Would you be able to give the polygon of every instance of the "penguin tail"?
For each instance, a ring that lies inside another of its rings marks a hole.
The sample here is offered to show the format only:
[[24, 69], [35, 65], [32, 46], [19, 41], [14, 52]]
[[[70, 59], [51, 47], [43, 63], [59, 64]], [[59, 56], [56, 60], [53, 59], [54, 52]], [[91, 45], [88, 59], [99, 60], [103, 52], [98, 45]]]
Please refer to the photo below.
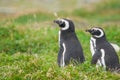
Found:
[[120, 74], [120, 64], [119, 64], [114, 68], [113, 68], [109, 70], [113, 73]]

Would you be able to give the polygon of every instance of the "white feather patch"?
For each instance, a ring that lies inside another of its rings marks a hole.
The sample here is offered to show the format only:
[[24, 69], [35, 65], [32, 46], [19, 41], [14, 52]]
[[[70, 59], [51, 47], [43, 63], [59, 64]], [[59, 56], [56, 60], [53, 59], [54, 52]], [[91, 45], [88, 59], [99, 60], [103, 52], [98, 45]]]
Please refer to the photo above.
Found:
[[112, 43], [109, 43], [112, 45], [116, 52], [119, 52], [120, 51], [120, 47], [116, 44]]
[[62, 57], [61, 60], [62, 58], [61, 62], [62, 60], [61, 64], [62, 62], [61, 67], [63, 67], [65, 66], [64, 56], [65, 57], [66, 48], [65, 43], [61, 44], [63, 45], [64, 50], [62, 54]]
[[65, 27], [64, 27], [60, 29], [65, 30], [69, 29], [69, 22], [63, 19], [61, 19], [63, 23], [64, 21], [65, 23]]
[[[95, 39], [92, 37], [91, 36], [90, 43], [90, 49], [93, 57], [94, 53], [95, 55], [96, 47], [96, 39]], [[96, 64], [96, 68], [97, 67], [101, 66], [100, 60], [98, 60]]]
[[100, 65], [101, 67], [102, 65], [100, 61], [99, 59], [96, 64], [97, 69]]
[[98, 28], [94, 28], [95, 30], [99, 30], [101, 33], [99, 36], [95, 35], [93, 35], [97, 38], [101, 38], [104, 34], [103, 30], [102, 30]]
[[95, 39], [92, 37], [91, 36], [90, 43], [90, 48], [92, 55], [93, 56], [95, 52], [96, 48], [96, 39]]
[[60, 46], [60, 41], [61, 31], [60, 30], [58, 36], [59, 44], [59, 48]]
[[102, 64], [104, 68], [106, 68], [105, 61], [104, 57], [105, 59], [105, 53], [104, 49], [101, 49], [102, 56], [101, 57]]

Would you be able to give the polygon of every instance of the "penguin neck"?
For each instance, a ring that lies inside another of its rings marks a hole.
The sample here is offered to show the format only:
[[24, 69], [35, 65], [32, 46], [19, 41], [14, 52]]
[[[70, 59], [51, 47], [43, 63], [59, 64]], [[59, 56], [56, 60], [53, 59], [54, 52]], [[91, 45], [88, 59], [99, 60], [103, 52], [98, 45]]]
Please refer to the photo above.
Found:
[[70, 37], [68, 38], [74, 37], [70, 35], [75, 35], [75, 32], [73, 31], [68, 31], [60, 30], [61, 34], [60, 36], [63, 38], [67, 38]]
[[74, 31], [66, 30], [60, 30], [62, 35], [63, 33], [64, 35], [68, 34], [75, 33]]
[[95, 42], [99, 42], [102, 43], [107, 41], [106, 37], [104, 36], [100, 38], [91, 37], [97, 41]]

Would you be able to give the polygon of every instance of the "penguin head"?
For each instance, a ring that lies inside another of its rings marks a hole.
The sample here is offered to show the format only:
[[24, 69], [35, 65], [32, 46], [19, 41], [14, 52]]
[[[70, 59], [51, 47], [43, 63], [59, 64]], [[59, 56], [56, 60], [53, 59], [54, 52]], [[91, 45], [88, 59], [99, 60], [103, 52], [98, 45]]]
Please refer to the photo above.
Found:
[[95, 38], [100, 38], [105, 37], [105, 33], [103, 29], [99, 27], [95, 27], [87, 30], [85, 31], [88, 32]]
[[57, 23], [62, 31], [74, 31], [74, 25], [72, 21], [68, 19], [63, 18], [61, 19], [54, 20], [54, 23]]

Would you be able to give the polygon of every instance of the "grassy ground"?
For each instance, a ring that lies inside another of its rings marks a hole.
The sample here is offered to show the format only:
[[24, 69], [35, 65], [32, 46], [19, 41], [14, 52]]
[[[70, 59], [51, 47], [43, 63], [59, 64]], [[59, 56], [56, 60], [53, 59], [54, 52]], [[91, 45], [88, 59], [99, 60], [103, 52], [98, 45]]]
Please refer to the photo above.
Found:
[[[120, 20], [119, 11], [118, 9], [120, 8], [118, 4], [116, 4], [116, 7], [111, 7], [110, 3], [111, 4], [115, 5], [115, 1], [114, 3], [107, 2], [104, 4], [110, 6], [107, 8], [100, 7], [93, 10], [92, 11], [80, 9], [77, 9], [69, 13], [67, 12], [60, 12], [57, 14], [61, 17], [68, 17], [68, 14], [72, 20], [74, 20], [76, 27], [76, 33], [81, 43], [84, 50], [86, 60], [85, 63], [75, 66], [71, 64], [63, 68], [59, 68], [57, 64], [58, 43], [58, 33], [59, 29], [57, 25], [53, 24], [53, 20], [56, 19], [51, 13], [39, 12], [24, 14], [14, 18], [6, 19], [0, 22], [0, 74], [0, 80], [118, 80], [120, 79], [120, 75], [108, 72], [105, 71], [101, 68], [96, 69], [95, 66], [90, 64], [91, 58], [91, 54], [89, 48], [89, 43], [90, 35], [84, 31], [86, 30], [84, 29], [91, 27], [91, 25], [100, 26], [102, 26], [106, 32], [107, 38], [109, 41], [117, 44], [120, 46], [120, 36], [119, 38], [120, 30], [120, 26], [119, 24]], [[79, 23], [84, 20], [85, 21], [84, 26], [80, 27], [79, 27], [78, 23]], [[105, 12], [106, 10], [110, 12], [106, 17], [106, 12]], [[120, 59], [120, 51], [118, 54]], [[85, 27], [87, 23], [88, 27]]]

